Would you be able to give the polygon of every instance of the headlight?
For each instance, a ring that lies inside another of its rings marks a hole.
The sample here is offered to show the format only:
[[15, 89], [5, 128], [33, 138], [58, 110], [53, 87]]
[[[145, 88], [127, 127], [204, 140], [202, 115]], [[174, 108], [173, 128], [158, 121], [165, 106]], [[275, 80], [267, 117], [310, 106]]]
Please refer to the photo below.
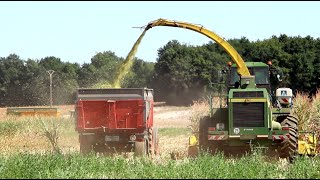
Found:
[[224, 123], [217, 123], [216, 125], [216, 129], [219, 130], [224, 130], [225, 126]]

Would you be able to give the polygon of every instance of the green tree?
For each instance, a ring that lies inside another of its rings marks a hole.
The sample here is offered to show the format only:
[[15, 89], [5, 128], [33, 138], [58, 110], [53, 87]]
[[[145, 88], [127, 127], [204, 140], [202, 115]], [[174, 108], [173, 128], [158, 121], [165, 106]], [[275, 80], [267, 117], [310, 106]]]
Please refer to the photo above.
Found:
[[20, 59], [21, 58], [17, 55], [15, 54], [11, 54], [5, 58], [1, 58], [0, 65], [0, 96], [2, 100], [1, 102], [1, 106], [20, 104], [24, 101], [22, 99], [23, 95], [22, 86], [24, 82], [23, 81], [24, 69], [25, 71], [24, 65], [24, 61]]
[[155, 90], [157, 99], [165, 101], [170, 104], [177, 104], [184, 105], [191, 104], [193, 100], [197, 100], [202, 97], [203, 97], [208, 85], [217, 78], [218, 72], [227, 61], [228, 60], [218, 53], [208, 51], [208, 49], [215, 49], [209, 46], [201, 47], [197, 47], [181, 45], [178, 41], [174, 40], [169, 42], [163, 47], [158, 50], [159, 57], [155, 66], [155, 71], [154, 80], [152, 84]]
[[115, 53], [110, 51], [106, 51], [104, 52], [100, 52], [95, 55], [91, 60], [92, 64], [96, 69], [94, 76], [96, 80], [95, 82], [101, 84], [101, 83], [106, 84], [110, 84], [114, 81], [115, 75], [115, 73], [118, 67], [124, 60], [123, 58], [120, 58], [114, 54]]
[[154, 72], [154, 63], [152, 62], [145, 62], [141, 59], [139, 59], [135, 58], [131, 70], [126, 76], [123, 83], [121, 87], [134, 88], [150, 87], [150, 83], [151, 83]]
[[50, 77], [47, 71], [52, 69], [54, 72], [52, 75], [52, 89], [53, 97], [52, 95], [54, 105], [74, 103], [74, 92], [78, 86], [77, 79], [77, 71], [78, 73], [80, 68], [79, 64], [75, 63], [74, 64], [66, 62], [62, 62], [59, 58], [52, 56], [49, 57], [46, 57], [40, 60], [39, 64], [44, 71], [40, 73], [41, 77], [37, 79], [47, 88], [42, 88], [43, 92], [41, 93], [47, 98], [40, 100], [48, 103], [45, 104], [49, 105], [50, 99]]

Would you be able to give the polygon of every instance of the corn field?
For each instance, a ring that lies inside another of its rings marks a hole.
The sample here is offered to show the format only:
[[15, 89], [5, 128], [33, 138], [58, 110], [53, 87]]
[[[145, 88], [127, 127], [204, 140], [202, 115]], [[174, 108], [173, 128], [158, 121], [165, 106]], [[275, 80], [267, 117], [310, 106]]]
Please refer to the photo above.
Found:
[[[301, 92], [299, 92], [294, 96], [293, 101], [293, 114], [297, 116], [298, 118], [299, 127], [299, 131], [308, 132], [314, 132], [318, 134], [319, 136], [320, 132], [320, 91], [318, 90], [316, 94], [314, 96], [310, 97], [306, 94]], [[307, 136], [303, 137], [301, 134], [302, 137], [299, 137], [305, 140], [307, 139]], [[318, 135], [318, 139], [320, 138]]]

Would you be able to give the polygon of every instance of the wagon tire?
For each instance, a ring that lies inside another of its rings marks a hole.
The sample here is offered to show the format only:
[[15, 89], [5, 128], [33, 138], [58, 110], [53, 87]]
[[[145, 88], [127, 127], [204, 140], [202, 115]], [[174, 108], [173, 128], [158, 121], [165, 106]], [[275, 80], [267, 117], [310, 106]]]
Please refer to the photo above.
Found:
[[146, 141], [141, 141], [143, 142], [137, 141], [136, 141], [134, 145], [134, 152], [135, 156], [145, 156], [147, 152]]
[[80, 149], [80, 153], [83, 154], [89, 154], [93, 149], [92, 137], [89, 135], [79, 135]]

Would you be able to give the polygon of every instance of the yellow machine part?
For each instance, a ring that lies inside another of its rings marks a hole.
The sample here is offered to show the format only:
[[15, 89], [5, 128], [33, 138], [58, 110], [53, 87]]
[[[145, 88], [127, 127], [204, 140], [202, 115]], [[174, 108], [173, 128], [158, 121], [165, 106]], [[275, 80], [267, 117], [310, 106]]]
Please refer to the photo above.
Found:
[[58, 108], [44, 108], [30, 107], [26, 108], [20, 107], [22, 108], [17, 107], [19, 108], [7, 108], [7, 115], [27, 116], [50, 116], [59, 117], [60, 115], [60, 111], [59, 113]]
[[313, 144], [316, 144], [317, 142], [317, 137], [315, 137], [311, 135], [309, 135], [308, 138], [309, 142]]
[[316, 152], [317, 142], [317, 138], [312, 135], [309, 135], [308, 138], [308, 143], [307, 141], [299, 140], [298, 141], [298, 153], [301, 155], [309, 155], [313, 156], [318, 154], [318, 152]]
[[213, 40], [223, 48], [231, 57], [233, 62], [235, 62], [237, 66], [237, 72], [242, 76], [249, 76], [250, 74], [249, 70], [248, 69], [239, 53], [228, 43], [228, 41], [221, 37], [217, 34], [207, 29], [201, 25], [194, 24], [186, 22], [176, 21], [164, 19], [159, 19], [151, 22], [146, 25], [145, 28], [147, 30], [153, 27], [158, 26], [162, 26], [177, 27], [192, 30], [196, 32], [200, 33], [208, 37]]
[[18, 115], [21, 116], [49, 116], [60, 117], [60, 113], [58, 112], [22, 112]]
[[196, 146], [198, 142], [196, 137], [197, 136], [193, 135], [189, 137], [189, 146]]
[[310, 155], [311, 153], [311, 148], [309, 144], [307, 142], [303, 141], [298, 141], [298, 153], [301, 155]]

